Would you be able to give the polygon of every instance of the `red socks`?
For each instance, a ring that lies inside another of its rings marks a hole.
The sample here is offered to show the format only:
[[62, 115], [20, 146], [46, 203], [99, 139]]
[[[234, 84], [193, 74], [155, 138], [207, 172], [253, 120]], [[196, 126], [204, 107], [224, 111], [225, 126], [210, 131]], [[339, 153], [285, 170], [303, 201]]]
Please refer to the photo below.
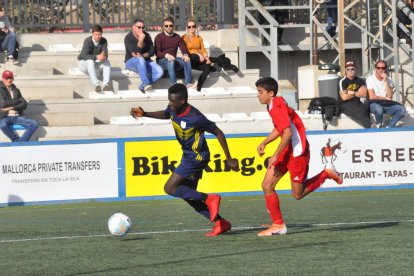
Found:
[[276, 193], [273, 193], [269, 195], [265, 195], [266, 206], [269, 213], [270, 217], [274, 224], [283, 224], [284, 222], [282, 216], [282, 215], [279, 204], [279, 199]]
[[324, 170], [323, 171], [311, 178], [305, 181], [305, 187], [308, 191], [308, 193], [312, 192], [320, 187], [325, 181], [328, 177], [328, 173]]

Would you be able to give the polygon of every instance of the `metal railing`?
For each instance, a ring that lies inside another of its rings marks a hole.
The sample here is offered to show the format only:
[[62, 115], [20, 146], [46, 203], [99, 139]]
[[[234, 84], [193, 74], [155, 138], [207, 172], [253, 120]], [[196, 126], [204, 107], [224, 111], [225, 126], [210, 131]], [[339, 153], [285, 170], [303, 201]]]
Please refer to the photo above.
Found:
[[163, 19], [168, 16], [173, 17], [179, 29], [184, 29], [186, 21], [191, 18], [195, 19], [199, 25], [206, 29], [215, 29], [225, 27], [229, 27], [238, 22], [234, 15], [235, 11], [236, 1], [230, 0], [11, 0], [4, 3], [5, 10], [15, 28], [22, 32], [32, 32], [45, 31], [52, 32], [58, 30], [62, 31], [71, 30], [89, 31], [91, 25], [99, 24], [106, 28], [120, 28], [129, 27], [134, 18], [140, 18], [144, 20], [148, 29], [158, 30], [162, 24]]

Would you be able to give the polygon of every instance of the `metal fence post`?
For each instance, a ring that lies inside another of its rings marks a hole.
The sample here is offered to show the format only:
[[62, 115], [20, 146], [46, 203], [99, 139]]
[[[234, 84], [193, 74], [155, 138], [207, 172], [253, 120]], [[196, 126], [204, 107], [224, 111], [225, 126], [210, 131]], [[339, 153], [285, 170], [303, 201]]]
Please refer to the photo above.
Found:
[[90, 30], [89, 13], [89, 1], [87, 0], [82, 0], [82, 13], [83, 31], [85, 32], [89, 32]]
[[233, 1], [217, 0], [217, 20], [218, 28], [221, 29], [228, 28], [232, 28], [233, 21], [234, 15], [234, 5]]
[[186, 22], [189, 15], [191, 15], [191, 12], [187, 12], [187, 1], [185, 0], [180, 0], [179, 3], [179, 20], [178, 25], [180, 30], [185, 30], [186, 28]]

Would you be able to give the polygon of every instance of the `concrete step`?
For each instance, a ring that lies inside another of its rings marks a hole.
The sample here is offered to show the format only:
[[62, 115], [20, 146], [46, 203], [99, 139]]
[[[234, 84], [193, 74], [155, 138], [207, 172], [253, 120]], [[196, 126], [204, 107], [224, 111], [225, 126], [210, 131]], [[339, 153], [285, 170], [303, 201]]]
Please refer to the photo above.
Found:
[[[30, 99], [46, 99], [67, 98], [70, 93], [70, 90], [74, 91], [73, 98], [89, 98], [89, 92], [95, 90], [87, 75], [43, 75], [39, 76], [35, 75], [18, 75], [15, 79], [15, 83], [23, 92], [32, 88], [38, 88], [30, 93]], [[255, 69], [249, 69], [242, 72], [235, 73], [231, 71], [212, 72], [207, 79], [203, 87], [221, 87], [228, 88], [234, 86], [252, 86], [257, 81], [259, 74], [259, 70]], [[111, 74], [111, 80], [112, 86], [116, 91], [123, 90], [136, 90], [141, 82], [139, 76], [135, 74], [127, 74], [119, 68], [114, 68]], [[162, 78], [153, 85], [153, 89], [167, 89], [170, 85], [170, 80], [167, 78]], [[193, 69], [193, 77], [196, 81], [201, 72]], [[57, 95], [61, 92], [54, 87], [68, 87], [62, 90], [65, 95]], [[37, 98], [35, 92], [42, 91]], [[49, 95], [47, 91], [51, 91]]]
[[83, 126], [94, 125], [94, 116], [92, 112], [44, 112], [46, 113], [30, 114], [31, 113], [26, 114], [27, 117], [35, 120], [42, 126]]
[[[111, 117], [122, 116], [129, 115], [130, 108], [139, 105], [148, 110], [161, 110], [165, 109], [168, 103], [167, 98], [167, 91], [164, 95], [160, 94], [156, 97], [117, 98], [99, 99], [61, 99], [29, 100], [26, 114], [37, 114], [42, 113], [46, 110], [49, 112], [72, 112], [75, 110], [78, 112], [90, 112], [94, 114], [95, 119], [95, 123], [109, 123]], [[221, 114], [231, 112], [237, 112], [241, 110], [245, 110], [249, 112], [258, 111], [263, 111], [264, 107], [258, 102], [255, 92], [247, 93], [242, 96], [229, 94], [225, 96], [219, 95], [204, 96], [202, 93], [194, 92], [189, 94], [189, 102], [200, 110], [205, 113], [217, 113]]]

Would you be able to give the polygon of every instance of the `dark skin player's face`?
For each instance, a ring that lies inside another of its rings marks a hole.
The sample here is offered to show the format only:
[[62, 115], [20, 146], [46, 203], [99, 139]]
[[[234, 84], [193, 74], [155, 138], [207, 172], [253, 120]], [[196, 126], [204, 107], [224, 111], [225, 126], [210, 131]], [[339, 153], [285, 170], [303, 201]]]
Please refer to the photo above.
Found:
[[183, 112], [187, 105], [186, 104], [184, 99], [182, 99], [180, 95], [174, 94], [169, 94], [168, 97], [169, 102], [168, 105], [176, 114], [179, 114]]

